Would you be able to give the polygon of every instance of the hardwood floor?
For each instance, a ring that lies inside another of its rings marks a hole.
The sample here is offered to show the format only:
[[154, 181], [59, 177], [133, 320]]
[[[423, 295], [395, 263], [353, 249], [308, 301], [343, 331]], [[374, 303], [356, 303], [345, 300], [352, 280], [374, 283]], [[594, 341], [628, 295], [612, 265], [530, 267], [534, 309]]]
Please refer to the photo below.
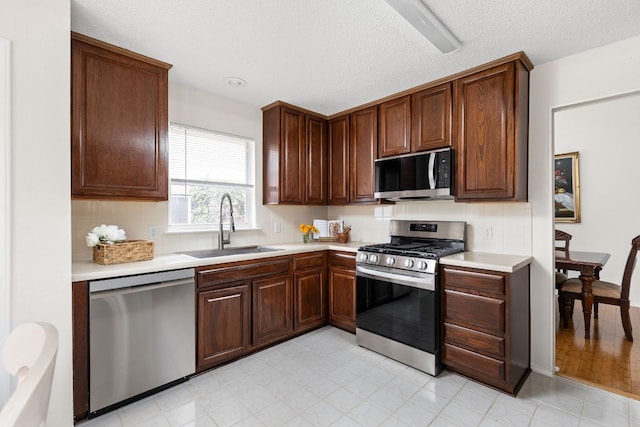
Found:
[[560, 369], [556, 374], [591, 384], [636, 399], [640, 399], [640, 307], [631, 307], [631, 317], [634, 335], [634, 343], [626, 340], [621, 321], [619, 307], [600, 304], [598, 321], [592, 318], [591, 325], [591, 340], [584, 340], [584, 323], [581, 302], [576, 300], [572, 320], [566, 330], [563, 326], [561, 320], [556, 326], [556, 366]]

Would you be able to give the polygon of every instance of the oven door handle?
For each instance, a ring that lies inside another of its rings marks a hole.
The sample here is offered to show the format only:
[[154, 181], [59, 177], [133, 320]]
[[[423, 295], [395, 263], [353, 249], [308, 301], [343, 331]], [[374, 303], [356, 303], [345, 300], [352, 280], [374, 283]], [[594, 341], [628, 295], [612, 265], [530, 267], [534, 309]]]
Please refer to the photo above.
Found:
[[372, 269], [358, 265], [356, 268], [356, 276], [359, 277], [384, 280], [392, 283], [418, 288], [430, 291], [435, 291], [435, 275], [430, 275], [426, 277], [415, 277], [407, 275], [401, 275]]

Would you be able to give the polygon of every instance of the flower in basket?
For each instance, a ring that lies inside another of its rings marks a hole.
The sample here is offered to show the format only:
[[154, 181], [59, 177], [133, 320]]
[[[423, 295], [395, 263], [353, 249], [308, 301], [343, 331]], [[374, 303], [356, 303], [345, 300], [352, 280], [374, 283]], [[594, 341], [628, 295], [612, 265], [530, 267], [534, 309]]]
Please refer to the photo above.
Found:
[[314, 225], [302, 224], [300, 224], [299, 229], [303, 234], [303, 243], [307, 243], [311, 242], [311, 233], [317, 233], [320, 231]]
[[87, 246], [92, 247], [96, 246], [98, 244], [111, 244], [126, 241], [126, 235], [124, 229], [120, 229], [115, 225], [106, 225], [102, 224], [102, 225], [98, 227], [94, 227], [92, 231], [87, 234], [86, 239]]

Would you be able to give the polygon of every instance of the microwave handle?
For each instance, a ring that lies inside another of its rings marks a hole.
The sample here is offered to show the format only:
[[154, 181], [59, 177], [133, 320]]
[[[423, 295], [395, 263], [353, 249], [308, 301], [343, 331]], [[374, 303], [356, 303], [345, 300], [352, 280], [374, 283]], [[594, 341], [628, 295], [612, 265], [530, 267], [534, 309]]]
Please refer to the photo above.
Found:
[[430, 153], [428, 168], [428, 173], [429, 183], [430, 189], [435, 189], [436, 187], [435, 167], [436, 157], [437, 157], [436, 153]]

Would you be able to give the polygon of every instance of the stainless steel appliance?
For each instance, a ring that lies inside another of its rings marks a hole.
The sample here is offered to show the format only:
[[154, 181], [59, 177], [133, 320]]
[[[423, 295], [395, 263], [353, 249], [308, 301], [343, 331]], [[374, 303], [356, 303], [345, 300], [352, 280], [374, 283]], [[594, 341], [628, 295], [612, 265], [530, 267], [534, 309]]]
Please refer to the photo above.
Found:
[[390, 226], [391, 243], [363, 246], [358, 249], [356, 260], [357, 300], [356, 327], [356, 343], [433, 375], [437, 375], [441, 371], [440, 356], [440, 291], [438, 261], [440, 257], [464, 251], [466, 239], [466, 222], [391, 220]]
[[90, 374], [89, 418], [94, 417], [188, 379], [195, 371], [195, 333], [194, 268], [162, 272], [93, 281], [89, 282], [90, 302], [89, 308], [90, 334]]
[[394, 200], [429, 199], [454, 199], [454, 153], [451, 148], [429, 151], [406, 155], [382, 158], [375, 161], [375, 191], [374, 196], [377, 198]]

